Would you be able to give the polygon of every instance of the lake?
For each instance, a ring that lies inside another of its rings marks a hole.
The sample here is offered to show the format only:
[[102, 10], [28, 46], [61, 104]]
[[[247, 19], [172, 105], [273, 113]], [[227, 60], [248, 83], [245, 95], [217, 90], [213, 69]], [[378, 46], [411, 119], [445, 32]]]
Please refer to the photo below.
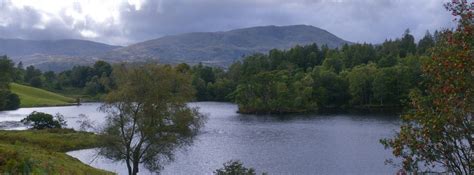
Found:
[[[236, 113], [237, 106], [231, 103], [209, 102], [189, 103], [194, 107], [199, 107], [200, 112], [208, 115], [207, 123], [195, 140], [193, 145], [184, 150], [177, 151], [175, 161], [165, 165], [162, 174], [211, 174], [216, 169], [221, 168], [223, 163], [232, 159], [242, 161], [246, 167], [253, 167], [259, 172], [267, 172], [271, 174], [394, 174], [399, 168], [384, 164], [386, 159], [392, 158], [390, 150], [385, 150], [379, 142], [379, 139], [392, 136], [399, 126], [400, 122], [397, 116], [383, 115], [352, 115], [344, 114], [322, 115], [309, 114], [299, 115], [245, 115]], [[88, 103], [80, 106], [50, 107], [38, 108], [24, 108], [13, 111], [0, 112], [0, 121], [19, 121], [34, 110], [51, 114], [60, 113], [64, 115], [69, 127], [78, 128], [76, 121], [81, 119], [78, 114], [85, 114], [99, 126], [104, 120], [105, 114], [96, 110], [101, 103]], [[127, 171], [124, 164], [114, 162], [96, 155], [96, 149], [87, 149], [67, 153], [92, 166], [123, 174]], [[4, 129], [24, 129], [21, 125]], [[139, 174], [151, 174], [142, 168]]]

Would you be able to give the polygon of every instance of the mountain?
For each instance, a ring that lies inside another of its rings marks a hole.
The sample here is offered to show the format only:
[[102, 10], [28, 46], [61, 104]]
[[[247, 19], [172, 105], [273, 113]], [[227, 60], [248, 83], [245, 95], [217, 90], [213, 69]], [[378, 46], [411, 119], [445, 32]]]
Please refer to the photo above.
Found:
[[16, 62], [22, 61], [26, 66], [33, 65], [43, 70], [53, 70], [58, 71], [70, 68], [74, 65], [83, 65], [92, 63], [96, 60], [98, 55], [102, 55], [114, 49], [120, 48], [118, 46], [114, 46], [101, 43], [84, 40], [67, 39], [63, 40], [33, 40], [11, 39], [0, 39], [0, 55], [6, 55]]
[[162, 63], [179, 63], [184, 62], [194, 64], [199, 62], [223, 66], [227, 66], [243, 56], [258, 53], [265, 53], [274, 48], [281, 49], [287, 49], [299, 45], [304, 45], [316, 43], [320, 46], [325, 44], [332, 48], [342, 46], [343, 44], [350, 43], [322, 29], [316, 27], [305, 25], [293, 25], [291, 26], [265, 26], [239, 29], [223, 32], [203, 32], [189, 33], [171, 36], [166, 36], [161, 38], [150, 40], [125, 47], [116, 49], [101, 56], [107, 60], [126, 61], [134, 62], [134, 61], [157, 60]]
[[307, 25], [294, 25], [290, 26], [264, 26], [239, 29], [222, 32], [197, 32], [163, 37], [134, 44], [126, 47], [114, 46], [90, 41], [69, 39], [63, 40], [32, 40], [10, 39], [0, 39], [0, 55], [8, 55], [13, 61], [17, 62], [22, 61], [25, 66], [33, 65], [42, 70], [47, 70], [60, 71], [69, 69], [75, 65], [88, 65], [92, 64], [97, 60], [105, 60], [109, 62], [140, 62], [155, 61], [172, 64], [181, 63], [196, 64], [201, 62], [207, 64], [221, 66], [227, 66], [244, 56], [256, 53], [265, 53], [272, 49], [288, 49], [297, 45], [304, 45], [316, 43], [320, 46], [325, 44], [332, 48], [341, 46], [349, 42], [344, 40], [325, 30], [315, 27]]
[[0, 39], [0, 54], [6, 54], [10, 56], [20, 56], [36, 54], [58, 55], [77, 56], [92, 56], [102, 54], [114, 49], [118, 48], [120, 46], [113, 46], [101, 43], [84, 40], [67, 39], [63, 40], [33, 40], [11, 39]]

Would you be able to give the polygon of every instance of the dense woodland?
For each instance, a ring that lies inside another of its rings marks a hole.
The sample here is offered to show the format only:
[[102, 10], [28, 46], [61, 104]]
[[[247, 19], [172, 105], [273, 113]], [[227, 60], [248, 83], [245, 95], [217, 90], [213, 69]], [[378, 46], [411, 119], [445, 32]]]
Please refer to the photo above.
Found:
[[387, 40], [380, 45], [364, 44], [345, 45], [341, 48], [331, 49], [324, 45], [320, 47], [315, 44], [304, 46], [298, 46], [285, 51], [273, 49], [267, 54], [256, 54], [245, 58], [241, 61], [233, 64], [227, 71], [217, 68], [206, 67], [201, 65], [195, 66], [191, 69], [194, 77], [193, 83], [197, 90], [197, 100], [235, 101], [239, 106], [239, 111], [243, 113], [272, 113], [311, 112], [329, 108], [347, 109], [352, 108], [400, 108], [406, 104], [410, 90], [414, 88], [424, 88], [421, 83], [421, 63], [428, 58], [431, 49], [435, 44], [439, 35], [438, 31], [433, 35], [428, 32], [417, 44], [408, 29], [401, 38], [393, 40]]
[[[273, 113], [312, 112], [329, 108], [345, 109], [354, 108], [398, 108], [405, 105], [410, 90], [414, 88], [424, 88], [421, 84], [421, 70], [420, 66], [430, 53], [430, 49], [437, 42], [438, 32], [433, 35], [428, 32], [417, 44], [408, 29], [400, 39], [388, 40], [379, 45], [365, 44], [367, 43], [346, 45], [340, 48], [331, 48], [314, 44], [303, 46], [297, 46], [288, 50], [272, 50], [267, 54], [255, 54], [233, 64], [228, 69], [206, 66], [200, 64], [192, 66], [185, 64], [176, 65], [176, 69], [180, 72], [191, 76], [193, 86], [196, 90], [196, 101], [225, 101], [236, 102], [239, 106], [239, 111], [243, 113]], [[49, 90], [72, 96], [97, 100], [116, 86], [112, 74], [113, 66], [103, 61], [97, 61], [93, 66], [76, 66], [69, 70], [57, 73], [52, 71], [43, 72], [33, 66], [24, 67], [21, 62], [14, 66], [12, 62], [5, 56], [2, 60], [2, 76], [5, 82], [15, 82]], [[2, 99], [10, 98], [10, 101], [18, 99], [5, 90]], [[3, 83], [3, 89], [7, 89], [7, 83]]]

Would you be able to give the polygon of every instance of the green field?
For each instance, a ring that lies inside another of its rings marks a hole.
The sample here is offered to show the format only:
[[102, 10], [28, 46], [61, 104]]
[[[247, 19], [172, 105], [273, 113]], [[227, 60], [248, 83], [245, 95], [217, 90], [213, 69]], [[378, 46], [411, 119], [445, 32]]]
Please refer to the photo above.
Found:
[[21, 105], [19, 106], [24, 107], [29, 107], [50, 106], [55, 106], [68, 105], [74, 103], [75, 101], [74, 99], [41, 89], [28, 86], [22, 85], [15, 83], [11, 83], [13, 84], [10, 84], [11, 91], [16, 94], [20, 97]]
[[112, 174], [112, 173], [91, 167], [64, 153], [67, 151], [90, 148], [99, 146], [99, 140], [98, 136], [92, 133], [84, 132], [79, 132], [68, 129], [52, 129], [50, 130], [38, 130], [16, 131], [0, 131], [0, 174], [88, 174], [92, 175], [99, 174]]

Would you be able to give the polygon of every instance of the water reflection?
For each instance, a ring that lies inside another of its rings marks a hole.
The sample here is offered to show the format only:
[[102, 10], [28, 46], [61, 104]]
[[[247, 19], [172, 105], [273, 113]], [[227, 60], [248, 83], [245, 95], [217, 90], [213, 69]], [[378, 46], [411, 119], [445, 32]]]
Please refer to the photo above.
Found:
[[[237, 106], [230, 103], [200, 102], [190, 104], [190, 106], [199, 107], [201, 113], [208, 114], [208, 121], [195, 141], [186, 151], [178, 151], [175, 161], [165, 166], [161, 174], [210, 174], [216, 169], [221, 167], [224, 162], [233, 159], [240, 159], [248, 166], [256, 168], [259, 172], [263, 171], [273, 174], [393, 174], [398, 169], [384, 164], [385, 160], [392, 157], [390, 151], [384, 150], [383, 146], [379, 143], [379, 139], [391, 136], [399, 126], [399, 121], [397, 115], [349, 115], [345, 114], [325, 115], [266, 115], [262, 116], [250, 115], [243, 115], [236, 113]], [[124, 174], [126, 173], [126, 168], [120, 163], [115, 163], [101, 157], [96, 157], [93, 149], [70, 152], [69, 154], [93, 166]], [[73, 120], [72, 116], [76, 116], [80, 113], [84, 113], [100, 123], [106, 115], [95, 110], [101, 104], [87, 104], [90, 106], [70, 107], [63, 107], [47, 110], [54, 113], [59, 112], [66, 116], [68, 123]], [[8, 113], [0, 113], [0, 119], [14, 117], [18, 112]], [[150, 174], [142, 168], [141, 174]], [[28, 114], [33, 109], [29, 109]]]

